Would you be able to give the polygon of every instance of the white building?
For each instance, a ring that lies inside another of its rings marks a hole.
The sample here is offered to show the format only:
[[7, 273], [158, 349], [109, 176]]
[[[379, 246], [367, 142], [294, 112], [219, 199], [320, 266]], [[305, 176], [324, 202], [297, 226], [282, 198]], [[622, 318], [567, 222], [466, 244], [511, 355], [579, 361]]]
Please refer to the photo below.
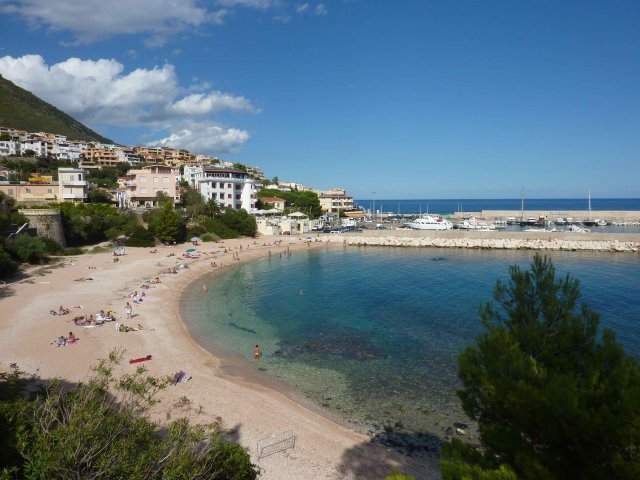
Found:
[[86, 172], [82, 169], [74, 168], [58, 168], [58, 196], [62, 201], [69, 202], [83, 202], [87, 200], [88, 183], [85, 176]]
[[21, 149], [20, 154], [24, 155], [29, 150], [35, 152], [36, 156], [44, 157], [48, 155], [48, 144], [45, 140], [38, 138], [30, 138], [22, 141], [20, 145]]
[[19, 143], [15, 141], [0, 141], [0, 156], [4, 156], [15, 155], [19, 152]]
[[223, 208], [244, 209], [251, 214], [256, 210], [255, 204], [257, 196], [256, 183], [246, 172], [230, 168], [224, 168], [193, 166], [185, 166], [183, 177], [190, 185], [198, 190], [207, 201], [213, 199]]

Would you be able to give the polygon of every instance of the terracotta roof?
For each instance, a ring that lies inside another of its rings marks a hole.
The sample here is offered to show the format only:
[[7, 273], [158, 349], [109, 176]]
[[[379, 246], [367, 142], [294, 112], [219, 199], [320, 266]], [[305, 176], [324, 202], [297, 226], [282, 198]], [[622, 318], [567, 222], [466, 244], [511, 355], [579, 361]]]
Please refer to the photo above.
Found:
[[281, 202], [285, 202], [287, 200], [277, 197], [263, 197], [260, 199], [264, 202], [269, 203]]

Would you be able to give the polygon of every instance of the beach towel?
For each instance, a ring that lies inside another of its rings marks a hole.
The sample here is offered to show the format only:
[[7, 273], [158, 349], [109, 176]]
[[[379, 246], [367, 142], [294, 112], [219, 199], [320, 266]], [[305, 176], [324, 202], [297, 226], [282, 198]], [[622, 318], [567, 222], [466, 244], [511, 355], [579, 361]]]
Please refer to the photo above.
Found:
[[152, 358], [152, 356], [150, 355], [145, 356], [147, 357], [136, 358], [138, 359], [133, 359], [129, 360], [130, 365], [131, 364], [138, 363], [151, 360]]

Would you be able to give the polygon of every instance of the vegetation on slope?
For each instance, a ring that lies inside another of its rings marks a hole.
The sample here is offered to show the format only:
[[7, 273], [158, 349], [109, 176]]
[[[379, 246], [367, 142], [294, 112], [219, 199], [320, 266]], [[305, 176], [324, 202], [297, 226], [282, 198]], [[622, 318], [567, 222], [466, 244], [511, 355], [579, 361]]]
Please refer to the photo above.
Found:
[[0, 76], [0, 126], [25, 130], [29, 132], [45, 132], [65, 135], [71, 140], [82, 140], [90, 142], [113, 143], [112, 141], [100, 135], [82, 124], [67, 114], [10, 81]]

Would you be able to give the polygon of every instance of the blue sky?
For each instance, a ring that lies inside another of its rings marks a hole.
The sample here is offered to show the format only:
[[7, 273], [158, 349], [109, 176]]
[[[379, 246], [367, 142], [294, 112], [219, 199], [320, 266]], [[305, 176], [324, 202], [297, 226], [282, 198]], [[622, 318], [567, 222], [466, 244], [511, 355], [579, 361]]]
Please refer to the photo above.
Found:
[[518, 198], [523, 184], [529, 197], [584, 197], [590, 187], [593, 197], [640, 197], [640, 1], [546, 1], [401, 1], [327, 0], [320, 2], [277, 0], [56, 0], [0, 0], [0, 73], [121, 144], [165, 144], [261, 167], [267, 175], [320, 188], [343, 187], [358, 198], [409, 198]]

